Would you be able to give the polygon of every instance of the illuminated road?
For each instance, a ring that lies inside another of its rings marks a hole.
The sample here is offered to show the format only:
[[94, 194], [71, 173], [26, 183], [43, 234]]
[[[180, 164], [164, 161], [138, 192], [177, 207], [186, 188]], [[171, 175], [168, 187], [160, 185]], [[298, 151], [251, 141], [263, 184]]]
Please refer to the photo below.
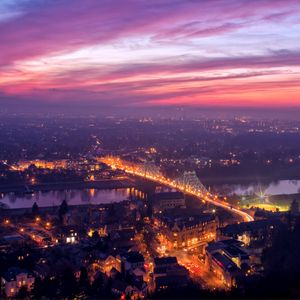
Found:
[[178, 250], [175, 250], [169, 253], [171, 254], [169, 255], [177, 257], [179, 263], [189, 270], [190, 275], [193, 280], [201, 285], [202, 287], [207, 288], [211, 290], [217, 289], [221, 290], [226, 289], [226, 287], [222, 281], [215, 276], [213, 272], [210, 271], [204, 263], [201, 263], [197, 256], [198, 255], [191, 255], [186, 253], [186, 252]]
[[126, 172], [127, 173], [147, 179], [170, 187], [175, 188], [180, 191], [197, 197], [203, 201], [203, 202], [207, 202], [224, 209], [228, 210], [232, 213], [242, 217], [245, 222], [253, 221], [254, 219], [253, 217], [244, 211], [236, 207], [234, 207], [228, 203], [221, 200], [215, 195], [215, 196], [210, 193], [203, 194], [202, 191], [181, 185], [178, 184], [173, 180], [166, 178], [161, 175], [155, 175], [144, 172], [140, 170], [139, 166], [129, 162], [124, 161], [117, 157], [105, 157], [100, 160], [109, 166], [114, 169], [118, 169]]

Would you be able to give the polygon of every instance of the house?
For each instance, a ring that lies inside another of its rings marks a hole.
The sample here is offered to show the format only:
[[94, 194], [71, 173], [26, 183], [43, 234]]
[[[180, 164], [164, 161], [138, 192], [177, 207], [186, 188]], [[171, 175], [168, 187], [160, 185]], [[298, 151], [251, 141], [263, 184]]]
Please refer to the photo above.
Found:
[[112, 283], [111, 290], [112, 294], [113, 294], [120, 297], [122, 299], [126, 299], [124, 298], [128, 297], [133, 300], [141, 299], [145, 298], [147, 292], [146, 287], [146, 285], [143, 285], [143, 287], [141, 289], [133, 285], [129, 284], [126, 283], [126, 282], [118, 280], [114, 280]]
[[107, 274], [108, 276], [114, 280], [118, 278], [120, 278], [121, 274], [117, 269], [113, 267]]
[[166, 289], [167, 288], [175, 285], [176, 286], [182, 287], [186, 285], [189, 279], [189, 274], [188, 270], [184, 267], [178, 264], [176, 257], [157, 257], [154, 259], [153, 282], [154, 286], [156, 290]]
[[77, 226], [67, 225], [69, 226], [64, 226], [60, 228], [60, 232], [58, 236], [57, 242], [61, 241], [60, 242], [62, 243], [71, 244], [77, 243], [79, 241], [79, 237], [78, 230]]
[[112, 231], [111, 234], [112, 247], [118, 249], [128, 250], [132, 248], [136, 243], [134, 239], [135, 235], [135, 229], [131, 228], [123, 228], [125, 229], [121, 229], [114, 231]]
[[29, 290], [31, 289], [34, 283], [35, 279], [32, 273], [31, 273], [26, 270], [21, 269], [16, 267], [13, 267], [9, 269], [4, 273], [1, 278], [1, 286], [3, 291], [7, 297], [13, 297], [18, 293], [22, 286]]
[[131, 251], [133, 252], [129, 252], [122, 256], [122, 260], [124, 265], [125, 272], [132, 270], [130, 271], [132, 271], [137, 268], [144, 268], [145, 261], [143, 255], [140, 253], [136, 251]]
[[132, 272], [132, 274], [135, 279], [135, 281], [139, 282], [143, 282], [147, 280], [147, 274], [144, 268], [135, 268]]
[[91, 265], [94, 272], [99, 270], [104, 273], [108, 275], [111, 271], [113, 269], [118, 270], [116, 271], [121, 272], [121, 257], [118, 255], [116, 256], [99, 253], [99, 254]]
[[119, 280], [114, 280], [112, 283], [111, 288], [111, 292], [115, 295], [119, 296], [124, 295], [126, 295], [126, 290], [128, 286], [128, 284], [123, 281]]

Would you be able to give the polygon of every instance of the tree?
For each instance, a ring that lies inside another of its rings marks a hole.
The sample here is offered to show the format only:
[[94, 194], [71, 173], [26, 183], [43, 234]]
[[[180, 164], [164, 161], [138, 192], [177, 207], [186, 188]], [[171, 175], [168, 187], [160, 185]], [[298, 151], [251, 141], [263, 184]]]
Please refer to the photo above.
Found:
[[61, 222], [62, 222], [64, 215], [68, 212], [69, 208], [67, 203], [65, 199], [64, 199], [61, 204], [59, 208], [59, 218]]
[[63, 273], [61, 280], [61, 296], [64, 297], [71, 297], [77, 294], [78, 292], [78, 287], [76, 279], [74, 274], [70, 268], [67, 268]]
[[116, 211], [116, 209], [114, 203], [112, 203], [108, 208], [108, 217], [111, 218], [115, 217]]
[[34, 216], [38, 215], [39, 211], [39, 208], [36, 202], [35, 201], [32, 207], [32, 213]]
[[102, 237], [100, 238], [99, 238], [96, 245], [96, 249], [100, 251], [104, 252], [108, 249], [109, 245], [109, 237]]
[[272, 246], [264, 251], [262, 258], [263, 265], [265, 270], [265, 277], [262, 285], [269, 298], [277, 297], [286, 298], [299, 298], [300, 292], [298, 280], [300, 276], [300, 219], [296, 219], [294, 228], [285, 229], [279, 232], [273, 239]]
[[294, 199], [291, 204], [290, 206], [290, 210], [291, 214], [296, 215], [298, 212], [299, 214], [299, 204], [297, 200], [295, 199]]
[[104, 283], [103, 276], [101, 273], [99, 274], [98, 275], [94, 281], [92, 285], [92, 292], [94, 296], [97, 296], [101, 294], [102, 292], [103, 294], [103, 287]]
[[41, 280], [38, 276], [35, 280], [32, 292], [31, 293], [33, 297], [33, 299], [40, 299], [44, 297], [47, 298], [51, 299], [55, 299], [57, 297], [57, 293], [59, 285], [59, 281], [55, 278], [51, 278], [47, 277], [43, 280]]
[[57, 298], [57, 294], [59, 285], [59, 281], [55, 278], [52, 278], [46, 277], [43, 282], [43, 295], [50, 299]]
[[96, 241], [99, 239], [99, 232], [96, 230], [95, 230], [92, 235], [92, 239]]
[[24, 299], [29, 297], [29, 293], [26, 287], [24, 286], [22, 286], [18, 292], [16, 296], [16, 299]]
[[80, 271], [79, 286], [80, 290], [86, 293], [87, 295], [90, 291], [90, 284], [87, 271], [85, 267], [81, 267]]
[[35, 280], [33, 287], [32, 294], [34, 297], [34, 298], [38, 299], [42, 298], [42, 297], [44, 294], [44, 285], [42, 281], [38, 276]]

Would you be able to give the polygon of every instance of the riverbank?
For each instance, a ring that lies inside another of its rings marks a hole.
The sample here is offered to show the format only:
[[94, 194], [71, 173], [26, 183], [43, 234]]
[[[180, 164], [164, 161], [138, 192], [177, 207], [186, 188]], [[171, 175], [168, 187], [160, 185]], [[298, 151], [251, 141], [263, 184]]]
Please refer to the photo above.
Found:
[[[18, 216], [31, 215], [32, 213], [32, 207], [24, 207], [22, 208], [3, 208], [1, 211], [1, 216], [5, 218], [6, 217], [13, 217]], [[45, 214], [50, 213], [50, 214], [58, 212], [59, 208], [59, 205], [54, 205], [56, 206], [51, 206], [39, 207], [39, 214]], [[91, 208], [91, 204], [79, 204], [81, 205], [75, 204], [69, 204], [69, 210], [82, 210], [86, 211]], [[112, 205], [119, 204], [129, 200], [123, 199], [125, 200], [115, 203], [110, 203], [92, 204], [93, 208], [96, 209], [102, 208], [106, 208], [106, 209]]]
[[55, 190], [78, 189], [108, 189], [131, 188], [135, 188], [136, 184], [134, 180], [130, 178], [120, 180], [118, 179], [100, 180], [96, 181], [83, 181], [61, 182], [53, 182], [30, 185], [19, 184], [15, 185], [10, 185], [0, 186], [0, 193], [30, 193], [30, 191], [46, 191]]

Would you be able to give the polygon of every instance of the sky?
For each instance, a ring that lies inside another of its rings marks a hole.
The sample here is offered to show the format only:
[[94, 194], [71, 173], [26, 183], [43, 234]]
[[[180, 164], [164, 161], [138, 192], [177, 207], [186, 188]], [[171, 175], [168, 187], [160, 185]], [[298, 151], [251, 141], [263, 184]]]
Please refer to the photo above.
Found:
[[125, 0], [0, 0], [0, 105], [13, 107], [40, 106], [59, 106], [65, 104], [76, 107], [158, 107], [162, 106], [215, 107], [262, 107], [279, 108], [300, 107], [300, 0]]

